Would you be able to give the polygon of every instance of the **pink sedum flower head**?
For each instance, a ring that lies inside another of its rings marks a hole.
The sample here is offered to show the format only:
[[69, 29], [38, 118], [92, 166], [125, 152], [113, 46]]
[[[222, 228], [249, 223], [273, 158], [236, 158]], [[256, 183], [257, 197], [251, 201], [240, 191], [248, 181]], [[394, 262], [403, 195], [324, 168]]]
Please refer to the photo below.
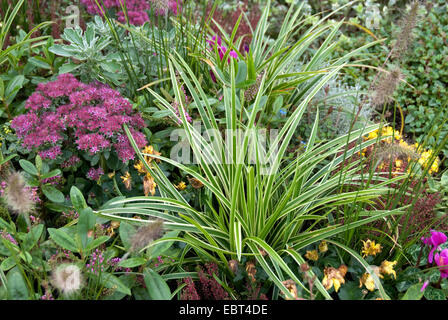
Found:
[[448, 249], [445, 249], [440, 252], [441, 253], [436, 253], [435, 256], [435, 261], [438, 266], [441, 274], [441, 278], [448, 278]]
[[145, 127], [144, 119], [133, 110], [131, 103], [118, 92], [101, 83], [86, 84], [79, 82], [72, 74], [62, 74], [54, 82], [40, 83], [37, 87], [36, 92], [28, 99], [25, 106], [28, 112], [13, 119], [11, 126], [22, 141], [22, 145], [29, 150], [35, 149], [43, 159], [60, 160], [62, 153], [62, 145], [68, 140], [74, 140], [76, 147], [70, 159], [63, 159], [64, 167], [74, 166], [81, 159], [75, 154], [80, 151], [93, 155], [99, 152], [115, 150], [119, 158], [124, 162], [135, 158], [135, 153], [123, 129], [123, 124], [127, 124], [139, 148], [143, 148], [146, 144], [145, 136], [139, 130]]
[[[127, 15], [130, 24], [140, 26], [149, 20], [149, 16], [150, 10], [154, 10], [155, 15], [166, 15], [171, 12], [172, 14], [177, 15], [182, 5], [182, 0], [126, 0], [126, 7]], [[82, 5], [84, 5], [88, 13], [92, 15], [102, 15], [102, 10], [109, 9], [114, 9], [116, 12], [117, 20], [122, 23], [126, 23], [127, 21], [125, 14], [122, 9], [121, 3], [125, 2], [122, 0], [107, 0], [99, 1], [99, 3], [103, 5], [101, 10], [97, 5], [95, 0], [80, 0]]]
[[434, 230], [431, 230], [431, 236], [427, 238], [422, 238], [423, 243], [431, 247], [432, 247], [428, 257], [428, 261], [429, 263], [433, 263], [434, 252], [439, 248], [439, 246], [447, 241], [447, 237], [443, 232], [439, 232]]

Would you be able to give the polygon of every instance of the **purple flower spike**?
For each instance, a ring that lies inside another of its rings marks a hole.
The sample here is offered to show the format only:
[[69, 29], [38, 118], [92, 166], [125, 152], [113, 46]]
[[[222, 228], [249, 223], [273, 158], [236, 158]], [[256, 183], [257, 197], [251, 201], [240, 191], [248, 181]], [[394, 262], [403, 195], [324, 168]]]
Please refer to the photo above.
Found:
[[446, 242], [448, 238], [447, 237], [444, 233], [433, 230], [431, 230], [431, 236], [427, 238], [422, 238], [423, 243], [427, 245], [432, 247], [428, 257], [428, 261], [429, 263], [433, 263], [434, 252], [438, 249], [440, 245]]
[[429, 280], [426, 280], [423, 284], [421, 290], [419, 291], [423, 292], [425, 290], [429, 283]]

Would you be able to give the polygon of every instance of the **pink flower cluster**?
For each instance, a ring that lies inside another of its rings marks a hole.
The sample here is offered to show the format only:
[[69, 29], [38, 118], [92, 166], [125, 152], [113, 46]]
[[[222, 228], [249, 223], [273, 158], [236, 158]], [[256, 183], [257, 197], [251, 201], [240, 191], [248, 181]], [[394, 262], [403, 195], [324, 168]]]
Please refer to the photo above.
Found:
[[86, 266], [87, 270], [87, 271], [96, 274], [100, 273], [105, 271], [104, 258], [103, 253], [97, 249], [91, 254], [89, 262]]
[[36, 203], [41, 203], [41, 200], [38, 193], [38, 187], [34, 187], [26, 186], [25, 188], [27, 193], [30, 194], [31, 200]]
[[96, 169], [91, 167], [87, 173], [86, 177], [91, 180], [95, 181], [99, 180], [99, 179], [104, 173], [103, 169], [100, 167]]
[[79, 215], [77, 211], [71, 211], [67, 212], [62, 212], [62, 216], [64, 216], [67, 220], [72, 221], [70, 220], [75, 220], [80, 217], [79, 216]]
[[73, 156], [68, 159], [69, 160], [64, 161], [61, 165], [62, 168], [70, 168], [74, 167], [80, 162], [80, 158], [76, 156]]
[[117, 266], [122, 260], [121, 258], [117, 257], [109, 260], [108, 263], [115, 271], [123, 271], [127, 273], [131, 272], [132, 271], [131, 268], [125, 268], [118, 266]]
[[129, 268], [124, 268], [117, 266], [121, 261], [122, 259], [118, 257], [110, 259], [106, 261], [105, 261], [104, 257], [103, 252], [98, 249], [97, 249], [91, 254], [89, 262], [86, 266], [87, 270], [92, 273], [97, 274], [101, 272], [105, 272], [109, 267], [113, 267], [114, 271], [119, 271], [130, 272], [133, 271]]
[[17, 241], [16, 241], [12, 235], [5, 231], [1, 231], [0, 229], [0, 236], [15, 245], [18, 245]]
[[[61, 156], [64, 144], [71, 145], [70, 139], [75, 141], [78, 150], [87, 152], [91, 155], [107, 150], [115, 149], [120, 159], [124, 162], [134, 158], [135, 154], [122, 127], [123, 124], [127, 124], [139, 148], [145, 147], [146, 143], [145, 135], [137, 130], [145, 126], [142, 117], [133, 110], [131, 103], [120, 95], [120, 93], [103, 84], [97, 83], [88, 85], [80, 82], [71, 74], [61, 74], [56, 81], [45, 83], [40, 83], [35, 91], [28, 99], [25, 106], [28, 112], [13, 119], [11, 126], [22, 141], [23, 147], [37, 150], [42, 158], [55, 160]], [[63, 162], [63, 167], [75, 166], [79, 159], [78, 155]]]
[[6, 188], [7, 188], [7, 184], [6, 181], [1, 181], [0, 184], [0, 196], [3, 196]]
[[[153, 5], [155, 15], [165, 15], [171, 11], [174, 15], [178, 15], [178, 9], [183, 2], [180, 0], [126, 0], [126, 2], [122, 0], [103, 0], [104, 7], [108, 9], [115, 9], [117, 13], [117, 20], [125, 24], [126, 20], [125, 14], [122, 9], [122, 4], [126, 3], [126, 8], [128, 18], [130, 24], [139, 26], [150, 20], [149, 19], [148, 13]], [[98, 7], [95, 0], [81, 0], [81, 4], [85, 6], [89, 14], [95, 14], [102, 15], [102, 11]]]

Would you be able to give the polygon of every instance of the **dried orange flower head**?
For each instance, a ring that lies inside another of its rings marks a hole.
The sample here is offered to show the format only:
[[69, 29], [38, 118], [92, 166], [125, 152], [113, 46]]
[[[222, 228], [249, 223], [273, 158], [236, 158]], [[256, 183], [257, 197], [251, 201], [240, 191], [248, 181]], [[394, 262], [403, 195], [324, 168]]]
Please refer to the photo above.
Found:
[[289, 279], [290, 280], [283, 281], [282, 283], [293, 297], [294, 298], [290, 298], [284, 291], [283, 293], [285, 297], [286, 300], [297, 300], [298, 298], [298, 292], [296, 284], [293, 280]]
[[319, 245], [319, 252], [323, 253], [327, 251], [328, 251], [328, 245], [326, 241], [322, 241]]
[[254, 262], [251, 261], [246, 263], [246, 270], [248, 274], [252, 281], [252, 282], [256, 282], [255, 275], [257, 271]]
[[326, 290], [328, 290], [332, 287], [334, 286], [335, 291], [337, 292], [342, 284], [346, 283], [345, 282], [344, 276], [345, 276], [344, 272], [344, 268], [342, 268], [342, 272], [339, 268], [337, 269], [332, 267], [328, 267], [324, 269], [324, 277], [322, 281], [322, 283], [324, 286]]
[[131, 190], [132, 186], [131, 185], [132, 179], [130, 173], [129, 174], [128, 170], [124, 176], [121, 176], [121, 178], [126, 188], [126, 189]]
[[316, 261], [320, 258], [319, 257], [317, 250], [310, 250], [312, 251], [307, 251], [305, 255], [305, 257], [309, 260]]

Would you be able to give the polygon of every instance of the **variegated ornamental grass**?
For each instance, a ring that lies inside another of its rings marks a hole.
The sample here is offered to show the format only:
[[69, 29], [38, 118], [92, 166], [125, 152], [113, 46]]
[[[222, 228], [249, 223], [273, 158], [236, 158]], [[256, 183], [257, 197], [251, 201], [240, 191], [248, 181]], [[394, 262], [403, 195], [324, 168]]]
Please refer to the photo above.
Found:
[[[298, 265], [306, 262], [300, 253], [300, 249], [325, 239], [353, 256], [373, 277], [382, 297], [388, 298], [376, 274], [359, 254], [336, 239], [339, 234], [388, 216], [403, 213], [402, 207], [392, 210], [367, 210], [379, 196], [390, 193], [389, 185], [407, 177], [407, 174], [388, 180], [371, 173], [369, 177], [361, 174], [363, 162], [359, 160], [347, 164], [345, 160], [361, 150], [378, 142], [373, 140], [363, 141], [362, 136], [379, 128], [379, 125], [371, 125], [325, 143], [316, 143], [319, 117], [314, 122], [311, 136], [304, 152], [288, 163], [285, 159], [286, 151], [308, 105], [315, 95], [332, 78], [337, 76], [350, 60], [373, 42], [336, 60], [328, 59], [335, 48], [335, 35], [342, 23], [328, 23], [330, 14], [304, 31], [304, 20], [298, 20], [300, 10], [294, 6], [290, 8], [276, 40], [269, 43], [265, 37], [270, 6], [268, 2], [256, 30], [246, 62], [258, 74], [264, 73], [252, 108], [241, 107], [241, 89], [237, 88], [237, 62], [232, 62], [225, 72], [217, 72], [219, 82], [222, 86], [225, 111], [224, 125], [219, 125], [199, 80], [179, 54], [170, 54], [168, 61], [171, 82], [180, 108], [185, 109], [180, 81], [188, 89], [198, 110], [204, 129], [243, 131], [241, 137], [234, 135], [231, 141], [225, 141], [218, 136], [211, 144], [187, 119], [183, 111], [179, 113], [189, 144], [198, 160], [197, 170], [164, 156], [151, 156], [173, 165], [204, 184], [205, 195], [199, 208], [192, 207], [156, 164], [152, 167], [148, 166], [126, 127], [127, 133], [140, 159], [154, 178], [161, 193], [161, 197], [136, 197], [112, 201], [107, 208], [96, 211], [98, 215], [119, 220], [152, 223], [122, 215], [130, 214], [163, 219], [167, 229], [182, 231], [177, 237], [164, 237], [150, 245], [166, 241], [180, 241], [186, 244], [183, 255], [194, 250], [198, 262], [200, 256], [219, 264], [227, 277], [233, 276], [228, 263], [232, 259], [241, 260], [242, 256], [254, 257], [275, 285], [274, 294], [282, 291], [292, 296], [281, 282], [291, 278], [307, 294], [310, 290], [283, 259], [290, 256]], [[262, 142], [253, 132], [261, 126], [256, 120], [259, 113], [263, 111], [262, 100], [273, 98], [283, 93], [285, 104], [298, 105], [271, 144], [267, 152], [262, 147]], [[302, 57], [308, 47], [319, 38], [325, 39], [303, 67], [302, 72], [290, 73], [291, 65]], [[345, 224], [333, 221], [329, 218], [342, 207], [356, 209], [356, 218], [345, 216]], [[151, 88], [147, 88], [161, 110], [168, 110], [176, 116], [169, 102]], [[225, 55], [221, 62], [208, 50], [204, 41], [204, 51], [212, 67], [228, 59]], [[316, 286], [322, 296], [327, 299], [331, 297], [320, 281], [316, 280]], [[272, 160], [267, 173], [262, 156]], [[290, 46], [290, 41], [301, 29], [301, 37]], [[233, 43], [233, 35], [224, 39], [228, 45]], [[231, 49], [236, 50], [241, 46], [238, 42]], [[256, 155], [255, 162], [251, 164], [252, 155]], [[366, 179], [375, 183], [365, 183]]]

